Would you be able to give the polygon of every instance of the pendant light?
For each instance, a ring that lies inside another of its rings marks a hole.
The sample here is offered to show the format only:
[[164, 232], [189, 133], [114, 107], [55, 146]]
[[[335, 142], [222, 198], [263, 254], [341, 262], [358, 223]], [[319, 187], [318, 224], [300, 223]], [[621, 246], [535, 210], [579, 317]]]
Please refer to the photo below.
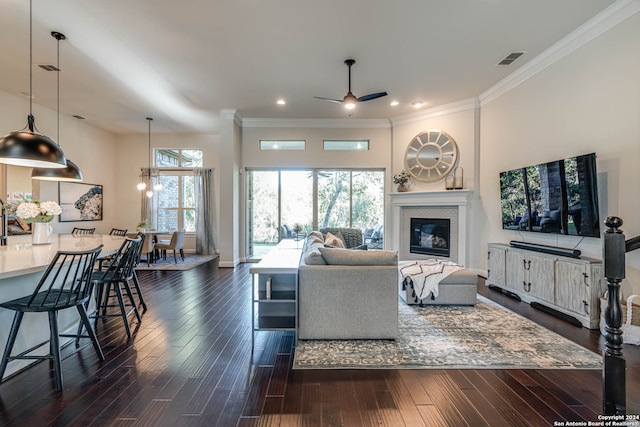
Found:
[[35, 121], [32, 111], [32, 101], [33, 97], [32, 86], [33, 77], [32, 74], [33, 45], [32, 36], [32, 0], [29, 3], [30, 8], [29, 13], [30, 22], [29, 31], [30, 31], [29, 38], [30, 43], [29, 48], [30, 61], [29, 68], [30, 84], [29, 93], [29, 111], [27, 127], [19, 131], [11, 132], [0, 139], [0, 163], [21, 166], [36, 167], [62, 168], [66, 167], [67, 163], [64, 153], [56, 143], [48, 137], [39, 133], [35, 126]]
[[[32, 179], [53, 181], [79, 182], [83, 181], [82, 173], [76, 164], [67, 158], [67, 166], [64, 168], [33, 168], [31, 176]], [[57, 140], [59, 146], [60, 137], [59, 133], [60, 127], [60, 49], [60, 40], [66, 40], [66, 36], [61, 33], [53, 31], [50, 35], [57, 40], [57, 97]]]
[[149, 198], [153, 197], [153, 189], [159, 192], [162, 188], [162, 185], [159, 181], [159, 176], [156, 177], [157, 181], [155, 185], [151, 189], [152, 182], [151, 161], [151, 122], [154, 118], [147, 117], [148, 123], [148, 165], [147, 172], [142, 172], [140, 175], [140, 180], [137, 186], [138, 190], [141, 191], [145, 190], [147, 188], [147, 184], [143, 181], [146, 176], [148, 178], [149, 186], [148, 190], [146, 192], [146, 196]]

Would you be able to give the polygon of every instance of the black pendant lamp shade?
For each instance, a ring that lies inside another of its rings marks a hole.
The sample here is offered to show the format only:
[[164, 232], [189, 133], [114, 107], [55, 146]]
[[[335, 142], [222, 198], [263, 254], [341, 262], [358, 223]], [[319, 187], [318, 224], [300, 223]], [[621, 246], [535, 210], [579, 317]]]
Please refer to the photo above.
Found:
[[83, 181], [83, 176], [78, 166], [70, 160], [67, 159], [67, 166], [64, 168], [33, 168], [31, 178], [33, 179], [49, 181], [62, 181], [79, 182]]
[[66, 158], [60, 147], [52, 140], [48, 137], [39, 133], [35, 129], [33, 114], [28, 114], [28, 127], [20, 131], [11, 132], [0, 139], [0, 163], [19, 166], [34, 167], [61, 168], [65, 168], [67, 164]]
[[27, 127], [22, 130], [9, 133], [0, 139], [0, 163], [21, 166], [34, 167], [65, 168], [67, 164], [66, 158], [61, 148], [52, 140], [48, 137], [37, 132], [35, 125], [35, 120], [32, 113], [32, 58], [33, 54], [32, 43], [32, 0], [29, 1], [30, 56], [29, 73], [30, 79], [30, 90], [29, 94], [30, 110]]
[[[83, 176], [78, 166], [67, 158], [66, 163], [66, 167], [62, 168], [38, 167], [32, 170], [31, 178], [33, 179], [51, 181], [62, 181], [79, 182], [83, 181]], [[57, 127], [57, 139], [60, 140], [59, 134], [60, 126], [60, 44], [60, 40], [65, 40], [66, 36], [63, 34], [55, 31], [50, 33], [57, 41]]]

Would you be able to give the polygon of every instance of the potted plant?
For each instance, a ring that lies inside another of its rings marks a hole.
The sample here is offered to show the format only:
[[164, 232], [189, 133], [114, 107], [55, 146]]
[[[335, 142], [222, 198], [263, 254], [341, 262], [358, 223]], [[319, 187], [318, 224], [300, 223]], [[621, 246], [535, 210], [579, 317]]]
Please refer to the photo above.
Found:
[[150, 224], [146, 218], [145, 218], [138, 223], [136, 230], [139, 232], [144, 233], [150, 228]]
[[298, 240], [300, 239], [300, 234], [303, 230], [303, 228], [302, 224], [298, 223], [295, 223], [292, 228], [295, 234], [295, 239]]
[[15, 214], [25, 222], [32, 225], [32, 244], [49, 244], [51, 241], [51, 236], [53, 229], [48, 223], [52, 221], [54, 216], [60, 215], [62, 211], [60, 206], [54, 201], [35, 201], [31, 202], [24, 202], [17, 206]]
[[399, 173], [394, 175], [393, 178], [393, 182], [398, 185], [397, 191], [400, 192], [404, 192], [408, 191], [407, 181], [408, 183], [410, 176], [405, 170], [403, 170]]

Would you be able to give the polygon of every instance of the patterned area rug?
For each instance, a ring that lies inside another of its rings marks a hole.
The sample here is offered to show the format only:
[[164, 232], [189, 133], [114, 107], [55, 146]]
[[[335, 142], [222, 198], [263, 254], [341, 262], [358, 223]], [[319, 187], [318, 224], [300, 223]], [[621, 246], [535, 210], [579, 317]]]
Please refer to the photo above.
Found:
[[195, 267], [219, 257], [217, 255], [207, 255], [185, 254], [185, 259], [183, 262], [178, 253], [177, 258], [177, 265], [174, 261], [172, 253], [168, 253], [166, 261], [161, 259], [147, 266], [146, 261], [144, 258], [136, 268], [138, 270], [189, 270]]
[[541, 326], [479, 295], [477, 306], [408, 306], [401, 300], [399, 304], [400, 338], [396, 340], [299, 340], [294, 359], [294, 369], [346, 369], [351, 368], [386, 369], [602, 369], [602, 357]]

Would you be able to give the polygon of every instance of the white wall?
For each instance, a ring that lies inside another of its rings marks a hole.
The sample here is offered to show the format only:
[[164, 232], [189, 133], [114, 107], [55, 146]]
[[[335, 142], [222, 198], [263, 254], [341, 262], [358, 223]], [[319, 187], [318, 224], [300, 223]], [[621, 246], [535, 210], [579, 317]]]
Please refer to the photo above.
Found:
[[[86, 183], [100, 184], [104, 185], [103, 216], [103, 221], [81, 222], [58, 222], [58, 217], [53, 220], [52, 225], [55, 233], [66, 233], [71, 231], [74, 226], [87, 226], [96, 227], [98, 232], [108, 232], [117, 222], [118, 194], [116, 190], [116, 184], [117, 154], [115, 148], [115, 137], [111, 134], [98, 129], [91, 126], [89, 121], [81, 121], [65, 115], [60, 115], [60, 137], [58, 142], [68, 158], [74, 161], [81, 169]], [[26, 127], [29, 110], [29, 100], [0, 91], [0, 134], [5, 134]], [[33, 111], [36, 127], [40, 132], [56, 140], [57, 128], [57, 112], [33, 104]], [[58, 201], [58, 184], [54, 182], [38, 181], [33, 180], [33, 195], [41, 200], [51, 200]]]
[[[500, 219], [499, 172], [515, 168], [593, 152], [597, 153], [597, 162], [601, 221], [612, 214], [624, 220], [623, 230], [628, 238], [640, 235], [640, 111], [640, 14], [636, 14], [498, 98], [481, 107], [480, 178], [478, 186], [483, 204], [475, 228], [476, 242], [508, 242], [522, 237], [516, 232], [502, 230]], [[549, 236], [538, 233], [521, 233], [526, 241], [565, 247], [577, 247], [586, 256], [601, 258], [602, 239], [564, 236]], [[627, 282], [623, 284], [623, 292], [628, 296], [631, 286], [636, 294], [640, 292], [640, 250], [627, 254]], [[484, 245], [478, 245], [471, 252], [484, 253]]]
[[[242, 155], [243, 167], [248, 168], [264, 167], [301, 168], [320, 168], [324, 167], [339, 168], [360, 168], [364, 167], [379, 168], [390, 168], [390, 125], [386, 122], [378, 127], [337, 128], [325, 127], [242, 127]], [[260, 139], [267, 140], [306, 140], [306, 147], [305, 151], [260, 151], [259, 146]], [[370, 140], [369, 150], [363, 151], [323, 151], [323, 140], [341, 140]]]
[[[464, 189], [474, 189], [474, 183], [476, 151], [476, 127], [475, 120], [476, 100], [468, 100], [459, 104], [455, 111], [449, 111], [449, 106], [443, 106], [426, 111], [423, 116], [417, 116], [410, 120], [402, 119], [393, 120], [394, 124], [393, 131], [393, 170], [392, 175], [397, 173], [406, 168], [404, 162], [407, 147], [414, 137], [423, 132], [431, 130], [437, 130], [446, 132], [455, 140], [459, 151], [457, 166], [462, 167], [464, 174]], [[445, 181], [441, 180], [434, 183], [423, 183], [411, 179], [410, 184], [410, 191], [436, 191], [445, 190]]]

